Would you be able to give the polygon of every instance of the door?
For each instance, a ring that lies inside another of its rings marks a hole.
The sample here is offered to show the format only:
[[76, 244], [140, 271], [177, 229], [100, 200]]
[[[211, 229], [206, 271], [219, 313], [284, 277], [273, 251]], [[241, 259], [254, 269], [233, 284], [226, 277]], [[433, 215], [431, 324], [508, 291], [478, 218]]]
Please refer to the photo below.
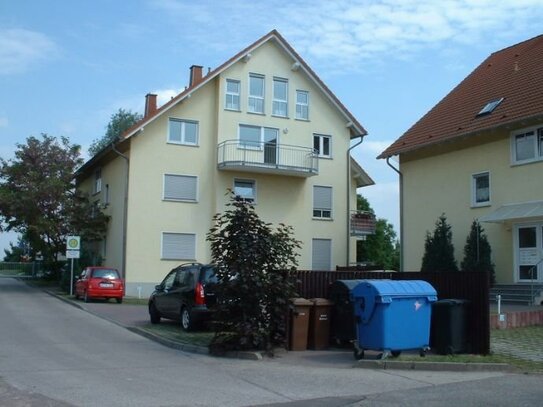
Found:
[[158, 310], [162, 315], [172, 318], [175, 311], [175, 302], [174, 300], [177, 283], [177, 278], [178, 269], [171, 271], [162, 282], [160, 285], [160, 289], [156, 291], [155, 300], [155, 304]]
[[277, 159], [278, 153], [277, 155], [279, 133], [278, 129], [268, 128], [264, 128], [264, 163], [269, 164], [274, 164], [274, 165], [278, 163]]
[[543, 282], [543, 268], [542, 264], [543, 254], [543, 224], [532, 225], [520, 225], [515, 228], [516, 260], [516, 273], [517, 281], [522, 282], [529, 282], [533, 281], [538, 282]]

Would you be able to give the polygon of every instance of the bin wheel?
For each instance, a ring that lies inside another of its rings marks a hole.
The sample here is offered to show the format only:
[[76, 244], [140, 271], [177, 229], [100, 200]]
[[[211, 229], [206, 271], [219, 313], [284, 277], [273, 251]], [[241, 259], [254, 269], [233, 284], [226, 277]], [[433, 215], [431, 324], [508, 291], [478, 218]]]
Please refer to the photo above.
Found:
[[420, 357], [425, 357], [427, 352], [427, 349], [423, 348], [421, 348], [419, 352]]
[[391, 353], [392, 357], [396, 357], [395, 358], [400, 356], [401, 352], [400, 350], [395, 350], [391, 351]]
[[364, 350], [362, 349], [356, 349], [355, 347], [354, 352], [354, 358], [357, 360], [362, 360], [364, 357]]

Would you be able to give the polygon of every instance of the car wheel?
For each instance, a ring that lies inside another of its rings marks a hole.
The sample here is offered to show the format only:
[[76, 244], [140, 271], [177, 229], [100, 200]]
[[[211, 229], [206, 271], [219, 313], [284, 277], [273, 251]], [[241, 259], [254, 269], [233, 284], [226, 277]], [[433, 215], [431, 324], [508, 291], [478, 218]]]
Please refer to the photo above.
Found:
[[192, 320], [191, 315], [187, 307], [183, 307], [181, 311], [181, 327], [187, 332], [192, 330], [193, 328], [193, 324]]
[[149, 310], [150, 320], [152, 324], [159, 324], [161, 320], [161, 316], [154, 303], [151, 303], [149, 306]]
[[88, 295], [88, 293], [89, 292], [85, 291], [83, 299], [85, 303], [87, 303], [91, 300], [90, 299]]
[[120, 304], [123, 302], [123, 298], [122, 297], [118, 297], [117, 299], [116, 297], [116, 301], [119, 305]]
[[75, 294], [75, 299], [78, 300], [80, 299], [80, 297], [76, 291], [75, 293], [74, 296]]

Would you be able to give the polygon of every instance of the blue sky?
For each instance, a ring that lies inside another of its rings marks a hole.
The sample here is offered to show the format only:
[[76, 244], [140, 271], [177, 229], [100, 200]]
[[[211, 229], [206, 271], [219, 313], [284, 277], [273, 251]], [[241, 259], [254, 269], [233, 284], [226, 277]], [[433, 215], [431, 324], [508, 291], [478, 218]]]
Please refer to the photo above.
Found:
[[[188, 84], [188, 68], [194, 64], [214, 68], [272, 29], [277, 29], [317, 73], [370, 133], [353, 154], [377, 184], [359, 191], [369, 199], [378, 216], [386, 218], [397, 227], [399, 223], [397, 175], [377, 155], [412, 125], [491, 53], [543, 33], [543, 6], [540, 0], [417, 0], [349, 0], [232, 1], [136, 0], [125, 2], [113, 0], [19, 0], [0, 0], [0, 158], [11, 158], [16, 143], [24, 143], [28, 136], [44, 133], [57, 136], [67, 136], [85, 150], [93, 140], [102, 136], [111, 115], [121, 108], [142, 112], [146, 92], [158, 93], [160, 105]], [[6, 233], [0, 235], [0, 251], [13, 236]]]

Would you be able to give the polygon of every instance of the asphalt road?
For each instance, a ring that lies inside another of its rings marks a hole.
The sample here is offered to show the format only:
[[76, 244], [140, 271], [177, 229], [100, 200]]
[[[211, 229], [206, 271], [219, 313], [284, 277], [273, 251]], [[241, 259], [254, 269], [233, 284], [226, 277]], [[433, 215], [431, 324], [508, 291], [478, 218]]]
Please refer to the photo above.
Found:
[[139, 336], [117, 325], [90, 314], [13, 279], [0, 279], [0, 406], [235, 406], [289, 404], [293, 406], [399, 405], [486, 405], [538, 405], [543, 398], [543, 378], [539, 376], [507, 375], [502, 373], [398, 371], [378, 371], [350, 368], [345, 364], [299, 358], [280, 358], [262, 361], [251, 361], [217, 358], [173, 350]]

